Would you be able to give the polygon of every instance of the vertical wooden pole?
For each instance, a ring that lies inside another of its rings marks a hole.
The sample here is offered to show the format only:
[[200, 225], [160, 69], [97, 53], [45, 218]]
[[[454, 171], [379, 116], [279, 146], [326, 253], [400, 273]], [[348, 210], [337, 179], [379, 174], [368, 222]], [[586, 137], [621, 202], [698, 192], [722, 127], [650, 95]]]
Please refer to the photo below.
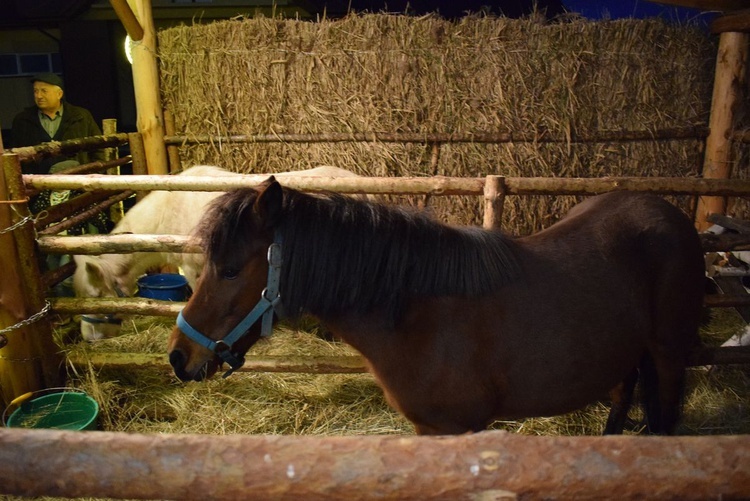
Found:
[[[181, 171], [181, 164], [178, 147], [174, 145], [167, 146], [169, 165], [169, 172], [173, 174]], [[165, 109], [163, 113], [164, 113], [166, 135], [170, 136], [175, 135], [176, 129], [173, 115], [170, 111]]]
[[505, 183], [505, 176], [489, 175], [486, 178], [484, 188], [484, 215], [483, 226], [487, 229], [500, 229], [502, 221], [503, 206], [506, 194]]
[[[124, 214], [124, 211], [122, 202], [118, 202], [110, 207], [110, 219], [115, 224], [121, 220]], [[117, 119], [104, 119], [102, 123], [103, 135], [111, 135], [117, 133]], [[108, 161], [118, 159], [118, 149], [114, 147], [106, 149], [106, 158]], [[107, 174], [114, 175], [120, 175], [120, 167], [119, 166], [108, 169]]]
[[[129, 133], [128, 138], [132, 162], [133, 175], [145, 175], [149, 174], [147, 167], [147, 162], [144, 147], [144, 143], [142, 135], [139, 133]], [[148, 193], [140, 191], [136, 192], [136, 196], [137, 202]]]
[[136, 16], [143, 30], [143, 38], [139, 41], [132, 44], [133, 68], [133, 75], [137, 114], [137, 127], [143, 138], [148, 174], [168, 174], [167, 154], [164, 142], [164, 130], [162, 110], [160, 99], [160, 87], [157, 57], [157, 42], [151, 7], [151, 0], [128, 0], [128, 4]]
[[0, 407], [4, 408], [13, 398], [27, 392], [64, 385], [64, 369], [60, 352], [53, 340], [51, 324], [35, 248], [33, 220], [25, 219], [29, 214], [21, 173], [20, 163], [17, 155], [3, 154], [0, 176], [0, 220], [0, 268], [2, 272], [0, 283], [0, 329], [3, 329], [4, 345], [0, 350]]
[[[746, 72], [749, 35], [744, 33], [726, 32], [720, 35], [709, 125], [710, 131], [706, 144], [703, 171], [703, 178], [728, 178], [731, 174], [732, 159], [731, 150], [731, 137], [734, 121], [734, 112], [743, 97], [746, 80]], [[708, 215], [715, 213], [724, 215], [726, 208], [726, 199], [722, 197], [699, 197], [696, 212], [696, 226], [700, 232], [712, 225], [707, 220]]]

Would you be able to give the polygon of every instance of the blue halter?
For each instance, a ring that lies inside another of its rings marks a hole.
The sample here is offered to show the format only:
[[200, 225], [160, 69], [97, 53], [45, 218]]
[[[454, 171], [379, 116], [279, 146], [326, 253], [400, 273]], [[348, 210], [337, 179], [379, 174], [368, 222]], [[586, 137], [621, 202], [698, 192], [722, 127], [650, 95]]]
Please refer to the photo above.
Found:
[[183, 316], [182, 310], [178, 315], [176, 324], [182, 332], [193, 341], [213, 352], [229, 365], [230, 369], [222, 375], [225, 379], [245, 363], [244, 357], [232, 353], [232, 348], [235, 343], [246, 335], [249, 330], [258, 320], [262, 320], [261, 329], [261, 337], [271, 336], [274, 311], [278, 308], [281, 300], [279, 290], [280, 274], [282, 262], [280, 236], [277, 231], [275, 241], [269, 246], [267, 257], [269, 265], [267, 284], [257, 304], [222, 340], [214, 341], [192, 327]]

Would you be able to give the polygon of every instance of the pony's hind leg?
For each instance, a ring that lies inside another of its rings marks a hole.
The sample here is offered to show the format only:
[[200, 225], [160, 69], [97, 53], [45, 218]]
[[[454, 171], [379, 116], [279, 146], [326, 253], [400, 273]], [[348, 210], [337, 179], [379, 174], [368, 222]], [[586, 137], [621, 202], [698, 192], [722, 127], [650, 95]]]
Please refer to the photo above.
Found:
[[632, 404], [633, 393], [638, 379], [638, 371], [635, 367], [623, 381], [610, 391], [611, 406], [604, 432], [605, 435], [614, 434], [622, 434], [629, 410]]
[[647, 433], [669, 435], [673, 434], [681, 416], [685, 383], [685, 363], [682, 363], [670, 356], [661, 356], [657, 353], [652, 353], [644, 357], [640, 368], [641, 382], [641, 388]]

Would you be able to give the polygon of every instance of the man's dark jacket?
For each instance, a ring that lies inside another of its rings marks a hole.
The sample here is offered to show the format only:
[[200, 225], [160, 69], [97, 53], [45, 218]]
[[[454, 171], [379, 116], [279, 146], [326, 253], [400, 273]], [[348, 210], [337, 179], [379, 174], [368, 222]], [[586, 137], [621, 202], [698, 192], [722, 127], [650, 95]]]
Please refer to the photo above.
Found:
[[[51, 138], [42, 126], [38, 117], [39, 109], [35, 106], [26, 108], [15, 117], [12, 124], [11, 141], [13, 147], [32, 146], [51, 141], [62, 141], [103, 134], [90, 112], [84, 108], [64, 102], [62, 120], [56, 134]], [[82, 152], [75, 155], [63, 155], [45, 158], [36, 163], [24, 163], [23, 168], [24, 173], [33, 174], [47, 174], [51, 166], [61, 161], [75, 159], [81, 164], [87, 163], [94, 160], [103, 160], [104, 154], [100, 151]]]

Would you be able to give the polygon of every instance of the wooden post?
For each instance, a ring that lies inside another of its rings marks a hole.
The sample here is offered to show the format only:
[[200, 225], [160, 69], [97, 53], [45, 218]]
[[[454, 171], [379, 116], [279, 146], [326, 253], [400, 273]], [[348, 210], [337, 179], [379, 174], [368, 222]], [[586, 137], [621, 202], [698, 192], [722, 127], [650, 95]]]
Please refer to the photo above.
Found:
[[164, 129], [161, 103], [160, 98], [160, 87], [158, 65], [156, 56], [157, 47], [156, 34], [151, 9], [151, 0], [128, 0], [128, 4], [137, 17], [143, 30], [143, 37], [141, 41], [132, 44], [134, 90], [136, 101], [138, 130], [143, 136], [144, 148], [149, 174], [168, 174], [166, 147], [164, 141]]
[[[128, 135], [130, 150], [132, 161], [132, 169], [134, 175], [144, 175], [149, 174], [147, 166], [147, 161], [144, 146], [143, 136], [139, 133], [129, 133]], [[136, 195], [136, 199], [139, 200], [143, 198], [148, 192], [139, 191]]]
[[[172, 174], [180, 172], [182, 170], [178, 147], [175, 145], [169, 145], [167, 148], [169, 164], [169, 172]], [[170, 111], [165, 109], [164, 112], [165, 128], [167, 136], [174, 136], [176, 133], [176, 129], [173, 115]]]
[[506, 193], [505, 176], [488, 175], [485, 180], [484, 193], [484, 215], [483, 226], [487, 229], [500, 229], [502, 222], [503, 205]]
[[40, 271], [35, 250], [33, 220], [28, 219], [28, 206], [22, 180], [20, 163], [17, 155], [3, 154], [2, 159], [2, 171], [0, 175], [0, 229], [0, 268], [2, 275], [0, 282], [0, 329], [4, 329], [0, 352], [0, 406], [4, 408], [14, 398], [24, 393], [64, 384], [64, 370], [59, 350], [52, 339], [52, 327], [48, 315], [49, 307], [45, 300]]
[[[744, 33], [727, 32], [720, 34], [720, 41], [718, 50], [709, 126], [710, 130], [706, 143], [703, 171], [703, 178], [730, 178], [732, 167], [731, 137], [734, 121], [734, 110], [742, 100], [746, 79], [747, 56], [749, 35]], [[703, 196], [698, 199], [696, 214], [696, 227], [701, 232], [712, 225], [706, 219], [712, 213], [724, 214], [726, 210], [726, 199], [722, 197], [709, 197]]]
[[[124, 214], [123, 204], [121, 202], [111, 206], [109, 210], [110, 212], [110, 218], [115, 224], [121, 220]], [[104, 119], [102, 125], [103, 135], [117, 134], [117, 119]], [[107, 153], [106, 158], [107, 162], [118, 158], [118, 149], [114, 147], [106, 150]], [[120, 167], [117, 166], [107, 170], [107, 174], [114, 175], [120, 175]]]

